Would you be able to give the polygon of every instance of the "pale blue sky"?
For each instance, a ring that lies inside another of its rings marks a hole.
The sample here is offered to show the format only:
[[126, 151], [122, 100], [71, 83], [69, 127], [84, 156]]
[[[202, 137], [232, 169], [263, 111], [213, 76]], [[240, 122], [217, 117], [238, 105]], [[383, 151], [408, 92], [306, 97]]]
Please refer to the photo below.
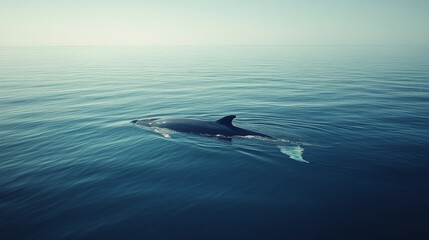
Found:
[[215, 0], [211, 1], [199, 0], [148, 0], [4, 0], [0, 0], [0, 45], [145, 45], [149, 44], [164, 45], [198, 45], [237, 44], [241, 45], [266, 44], [407, 44], [429, 44], [429, 0], [318, 0]]

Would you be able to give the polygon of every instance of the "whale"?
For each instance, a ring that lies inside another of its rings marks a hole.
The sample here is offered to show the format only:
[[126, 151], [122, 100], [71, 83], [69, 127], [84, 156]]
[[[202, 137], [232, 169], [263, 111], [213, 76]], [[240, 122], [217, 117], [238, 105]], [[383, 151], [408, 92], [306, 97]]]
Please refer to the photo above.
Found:
[[171, 138], [168, 129], [174, 132], [178, 132], [214, 137], [230, 141], [232, 138], [237, 136], [254, 138], [255, 137], [261, 140], [267, 140], [281, 145], [277, 145], [281, 152], [289, 156], [290, 158], [299, 162], [310, 163], [303, 159], [302, 156], [304, 149], [298, 145], [284, 145], [284, 140], [275, 138], [265, 134], [241, 128], [233, 125], [233, 121], [236, 117], [236, 115], [229, 115], [216, 120], [203, 120], [191, 118], [148, 118], [133, 120], [130, 122], [137, 126], [147, 127], [152, 129], [156, 132], [167, 138]]
[[162, 118], [149, 118], [136, 120], [132, 120], [131, 123], [137, 125], [150, 127], [154, 129], [166, 129], [178, 132], [209, 136], [213, 136], [221, 138], [231, 138], [237, 136], [254, 136], [272, 139], [275, 139], [268, 135], [252, 131], [238, 127], [233, 125], [232, 121], [236, 118], [236, 115], [229, 115], [213, 121], [201, 120], [197, 119], [179, 118], [164, 119]]

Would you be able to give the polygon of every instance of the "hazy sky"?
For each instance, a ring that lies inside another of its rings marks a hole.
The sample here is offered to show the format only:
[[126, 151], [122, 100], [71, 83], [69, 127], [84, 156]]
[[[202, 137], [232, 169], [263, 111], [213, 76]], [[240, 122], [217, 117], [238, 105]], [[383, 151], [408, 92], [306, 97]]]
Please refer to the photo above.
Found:
[[86, 0], [0, 0], [0, 45], [127, 45], [166, 44], [171, 45], [196, 44], [200, 45], [211, 44], [382, 44], [429, 44], [429, 0], [262, 0], [214, 0], [210, 1], [200, 0]]

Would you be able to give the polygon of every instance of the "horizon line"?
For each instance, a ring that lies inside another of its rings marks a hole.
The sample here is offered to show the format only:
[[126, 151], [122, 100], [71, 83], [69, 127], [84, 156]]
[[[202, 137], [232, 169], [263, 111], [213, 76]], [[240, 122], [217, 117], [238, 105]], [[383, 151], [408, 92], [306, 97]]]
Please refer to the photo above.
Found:
[[310, 44], [305, 44], [33, 44], [11, 45], [7, 44], [5, 45], [0, 45], [0, 47], [159, 47], [179, 47], [184, 46], [182, 47], [193, 46], [243, 46], [243, 47], [247, 46], [251, 47], [252, 46], [352, 46], [350, 47], [357, 46], [355, 47], [362, 46], [390, 47], [401, 46], [429, 46], [429, 43], [413, 44], [380, 44], [378, 43], [360, 44]]

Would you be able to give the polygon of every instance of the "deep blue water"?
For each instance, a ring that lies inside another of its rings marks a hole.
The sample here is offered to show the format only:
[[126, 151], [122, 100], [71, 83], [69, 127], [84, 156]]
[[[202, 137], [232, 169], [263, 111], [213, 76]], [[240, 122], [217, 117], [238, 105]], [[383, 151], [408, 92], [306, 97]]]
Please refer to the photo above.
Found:
[[[228, 47], [2, 47], [0, 53], [0, 239], [307, 239], [423, 239], [429, 232], [429, 47]], [[229, 114], [237, 115], [235, 125], [279, 138], [285, 148], [303, 150], [302, 156], [308, 163], [296, 161], [280, 150], [277, 143], [258, 139], [236, 138], [231, 141], [174, 132], [169, 139], [153, 131], [129, 124], [132, 119], [152, 117], [187, 117], [214, 120]]]

